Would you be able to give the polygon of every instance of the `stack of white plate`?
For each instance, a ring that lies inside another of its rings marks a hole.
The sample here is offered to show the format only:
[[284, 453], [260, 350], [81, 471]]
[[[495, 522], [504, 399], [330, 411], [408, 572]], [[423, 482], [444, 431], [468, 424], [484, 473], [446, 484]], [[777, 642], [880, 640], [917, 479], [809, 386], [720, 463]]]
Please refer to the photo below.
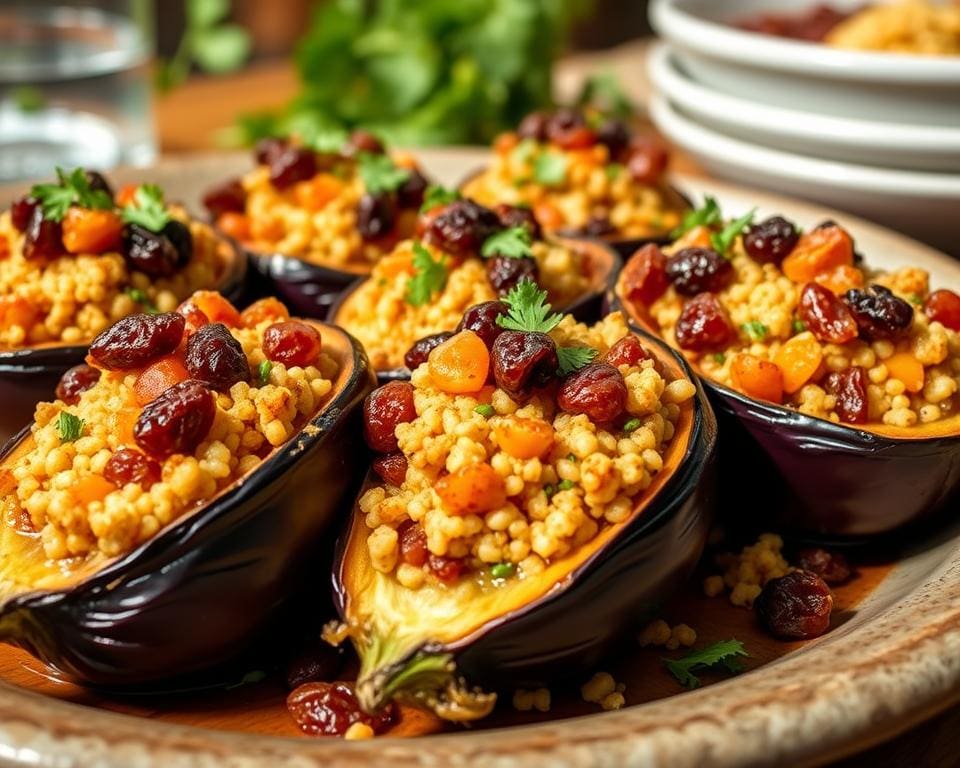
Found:
[[[782, 39], [739, 30], [732, 23], [765, 12], [796, 12], [812, 6], [816, 0], [653, 0], [650, 19], [665, 42], [650, 51], [649, 70], [654, 89], [650, 107], [651, 117], [665, 136], [718, 176], [818, 201], [859, 214], [960, 255], [960, 57], [926, 57], [844, 51], [817, 44]], [[839, 8], [861, 6], [863, 0], [831, 0]]]

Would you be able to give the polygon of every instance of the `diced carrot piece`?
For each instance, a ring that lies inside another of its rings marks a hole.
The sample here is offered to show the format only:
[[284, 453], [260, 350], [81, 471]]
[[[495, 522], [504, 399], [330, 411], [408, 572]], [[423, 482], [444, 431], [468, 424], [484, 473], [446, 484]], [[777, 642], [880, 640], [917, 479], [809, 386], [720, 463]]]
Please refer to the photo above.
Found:
[[297, 183], [294, 187], [294, 196], [298, 205], [310, 211], [319, 211], [338, 196], [343, 189], [343, 183], [334, 175], [327, 173], [320, 173], [310, 179]]
[[395, 166], [405, 169], [412, 170], [417, 168], [417, 162], [415, 156], [409, 152], [400, 150], [393, 150], [390, 156]]
[[489, 351], [481, 338], [474, 331], [464, 330], [439, 345], [430, 352], [428, 359], [429, 372], [433, 384], [442, 391], [453, 394], [479, 392], [486, 382], [489, 371], [490, 361]]
[[682, 236], [676, 241], [675, 246], [679, 248], [699, 247], [704, 248], [711, 248], [711, 230], [705, 226], [699, 225], [694, 227]]
[[455, 472], [440, 478], [435, 485], [435, 489], [441, 500], [446, 511], [455, 515], [482, 514], [502, 507], [506, 502], [506, 492], [503, 480], [489, 464], [476, 464], [463, 467]]
[[492, 403], [492, 395], [496, 388], [492, 385], [486, 385], [477, 392], [474, 396], [478, 403], [488, 405]]
[[175, 355], [167, 355], [152, 363], [143, 369], [138, 376], [134, 384], [134, 394], [138, 405], [143, 406], [151, 402], [168, 389], [178, 383], [190, 377], [182, 361]]
[[238, 241], [246, 241], [250, 239], [251, 235], [251, 226], [249, 217], [244, 214], [237, 212], [225, 212], [218, 217], [216, 221], [216, 226], [226, 235]]
[[251, 220], [248, 217], [249, 229], [249, 239], [256, 241], [274, 242], [283, 238], [285, 233], [285, 228], [282, 220], [275, 218], [265, 218], [262, 217]]
[[918, 392], [923, 388], [925, 375], [923, 365], [915, 356], [908, 352], [898, 352], [883, 361], [886, 366], [890, 376], [903, 382], [907, 391], [914, 393]]
[[113, 427], [112, 431], [117, 437], [120, 444], [125, 445], [135, 445], [134, 429], [139, 416], [139, 409], [134, 408], [132, 403], [131, 407], [125, 408], [115, 413], [113, 417]]
[[382, 258], [377, 265], [377, 271], [380, 276], [391, 279], [400, 274], [414, 274], [412, 253], [408, 252], [391, 254]]
[[197, 291], [188, 300], [204, 313], [210, 322], [218, 322], [223, 323], [230, 327], [237, 327], [241, 325], [241, 316], [238, 310], [225, 298], [216, 291]]
[[0, 328], [6, 329], [16, 326], [26, 329], [32, 327], [38, 318], [39, 314], [35, 306], [28, 299], [14, 295], [0, 296]]
[[75, 254], [85, 253], [94, 254], [120, 250], [122, 243], [123, 222], [119, 216], [111, 210], [89, 209], [75, 206], [68, 208], [62, 222], [62, 240], [66, 251]]
[[731, 366], [731, 374], [735, 387], [749, 396], [758, 399], [780, 404], [783, 396], [783, 377], [780, 369], [776, 364], [750, 354], [737, 354]]
[[565, 218], [562, 212], [558, 207], [551, 203], [546, 201], [542, 201], [534, 206], [534, 215], [538, 222], [546, 229], [557, 229], [562, 227], [565, 223]]
[[774, 357], [774, 362], [780, 369], [782, 376], [784, 392], [791, 394], [797, 391], [813, 377], [822, 362], [823, 354], [821, 346], [811, 332], [807, 331], [799, 334], [791, 338], [780, 347]]
[[100, 475], [89, 475], [80, 479], [77, 483], [72, 486], [73, 497], [82, 505], [87, 505], [95, 501], [100, 501], [108, 494], [117, 489], [115, 485]]
[[842, 295], [852, 288], [862, 288], [865, 282], [863, 272], [858, 268], [851, 265], [841, 264], [828, 271], [819, 274], [815, 277], [815, 281], [837, 295]]
[[793, 250], [783, 261], [781, 267], [784, 274], [791, 280], [798, 283], [812, 282], [817, 276], [841, 265], [853, 265], [853, 242], [849, 234], [839, 226], [832, 225], [808, 232], [801, 236]]
[[495, 138], [493, 146], [495, 152], [499, 154], [506, 154], [515, 148], [519, 142], [519, 138], [517, 134], [513, 132], [505, 132], [500, 134]]
[[115, 197], [115, 201], [118, 206], [123, 207], [133, 204], [140, 185], [131, 183], [122, 186], [117, 193]]
[[243, 328], [253, 328], [268, 320], [275, 322], [283, 321], [289, 319], [289, 312], [284, 304], [274, 297], [268, 297], [258, 300], [243, 310], [240, 315]]
[[9, 239], [4, 236], [0, 236], [0, 259], [5, 258], [9, 256], [11, 248]]
[[510, 417], [495, 425], [493, 432], [498, 446], [509, 455], [519, 459], [530, 459], [542, 456], [554, 445], [554, 430], [552, 426], [542, 419], [534, 418]]

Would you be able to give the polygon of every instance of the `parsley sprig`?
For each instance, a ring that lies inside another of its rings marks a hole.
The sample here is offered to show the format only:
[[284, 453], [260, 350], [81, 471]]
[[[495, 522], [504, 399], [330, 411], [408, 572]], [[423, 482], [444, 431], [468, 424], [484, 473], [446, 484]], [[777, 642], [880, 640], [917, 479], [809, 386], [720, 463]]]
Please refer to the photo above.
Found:
[[384, 154], [374, 154], [366, 152], [360, 152], [357, 157], [358, 170], [367, 192], [372, 195], [395, 191], [410, 178], [410, 171], [397, 166], [389, 156]]
[[568, 164], [567, 157], [557, 152], [548, 151], [538, 154], [533, 164], [533, 177], [536, 182], [544, 186], [551, 187], [558, 186], [565, 181]]
[[744, 332], [749, 336], [751, 340], [760, 342], [766, 338], [769, 332], [769, 328], [765, 324], [760, 321], [753, 320], [742, 324], [741, 327]]
[[84, 420], [66, 411], [61, 411], [57, 423], [57, 430], [62, 443], [73, 442], [79, 439], [83, 432], [85, 424]]
[[159, 314], [159, 310], [146, 293], [142, 289], [136, 288], [128, 288], [126, 292], [130, 299], [141, 306], [145, 313], [153, 315]]
[[593, 361], [597, 357], [598, 351], [594, 348], [578, 346], [576, 347], [558, 347], [557, 351], [559, 362], [558, 375], [562, 377], [570, 374], [584, 367]]
[[121, 217], [125, 223], [139, 225], [153, 232], [160, 233], [172, 219], [164, 201], [164, 194], [159, 186], [152, 184], [143, 184], [138, 187], [133, 196], [133, 201], [124, 207]]
[[716, 199], [711, 196], [706, 196], [702, 207], [691, 211], [685, 214], [680, 226], [673, 230], [670, 234], [671, 239], [677, 239], [696, 227], [701, 226], [708, 227], [722, 223], [722, 212]]
[[733, 639], [717, 642], [700, 650], [694, 651], [679, 659], [662, 659], [666, 669], [686, 688], [697, 688], [702, 684], [695, 673], [713, 669], [724, 671], [730, 674], [738, 674], [743, 670], [740, 657], [750, 657], [740, 640]]
[[428, 250], [420, 242], [414, 242], [413, 247], [413, 263], [414, 273], [406, 285], [405, 301], [413, 306], [419, 307], [429, 302], [434, 294], [443, 290], [447, 279], [446, 259], [442, 255], [439, 260], [435, 261]]
[[104, 190], [92, 188], [90, 182], [82, 168], [76, 168], [68, 174], [62, 168], [56, 167], [58, 182], [54, 184], [41, 184], [33, 186], [29, 194], [42, 205], [44, 218], [53, 221], [62, 221], [68, 209], [73, 205], [91, 209], [110, 209], [114, 206], [110, 194]]
[[720, 232], [711, 234], [710, 239], [711, 245], [719, 254], [723, 255], [727, 254], [734, 241], [743, 231], [747, 227], [752, 224], [756, 211], [755, 207], [742, 216], [728, 223]]
[[439, 185], [431, 184], [427, 188], [424, 194], [423, 202], [420, 208], [420, 212], [423, 213], [433, 209], [433, 208], [449, 204], [461, 198], [460, 193], [456, 190], [452, 190]]
[[532, 240], [529, 230], [523, 226], [515, 226], [500, 231], [487, 238], [482, 244], [481, 253], [482, 257], [502, 256], [510, 258], [523, 258], [532, 257], [531, 244]]

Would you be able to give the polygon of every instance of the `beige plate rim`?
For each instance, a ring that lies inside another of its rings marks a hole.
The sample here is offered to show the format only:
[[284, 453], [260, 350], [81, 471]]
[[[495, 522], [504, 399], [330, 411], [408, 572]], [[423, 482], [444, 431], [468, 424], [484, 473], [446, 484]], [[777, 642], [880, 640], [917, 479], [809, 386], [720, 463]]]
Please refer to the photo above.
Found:
[[[696, 691], [611, 713], [492, 731], [431, 736], [412, 740], [380, 739], [370, 742], [298, 739], [218, 732], [162, 723], [86, 708], [0, 684], [0, 765], [125, 767], [228, 765], [237, 768], [277, 765], [355, 767], [390, 763], [393, 768], [447, 765], [483, 768], [527, 768], [531, 766], [737, 766], [782, 763], [794, 765], [812, 764], [853, 752], [896, 734], [960, 699], [960, 540], [942, 532], [898, 565], [883, 585], [885, 604], [876, 606], [869, 599], [859, 608], [868, 619], [853, 618], [820, 640], [748, 674]], [[860, 219], [806, 203], [703, 179], [676, 177], [679, 187], [696, 195], [714, 194], [733, 211], [758, 204], [762, 213], [782, 212], [808, 226], [830, 216], [847, 224], [870, 261], [882, 266], [908, 261], [930, 268], [942, 283], [960, 287], [960, 265], [937, 251]], [[206, 154], [164, 161], [151, 170], [111, 174], [119, 179], [139, 177], [204, 185], [244, 167], [238, 155]], [[475, 150], [433, 150], [420, 153], [427, 168], [449, 185], [484, 156]], [[0, 203], [17, 189], [0, 186]]]

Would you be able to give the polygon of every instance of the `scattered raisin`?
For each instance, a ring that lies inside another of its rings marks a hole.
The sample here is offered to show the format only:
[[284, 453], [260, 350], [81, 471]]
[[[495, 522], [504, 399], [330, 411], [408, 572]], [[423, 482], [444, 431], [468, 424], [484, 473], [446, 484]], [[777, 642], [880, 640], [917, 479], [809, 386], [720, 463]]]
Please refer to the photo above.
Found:
[[910, 304], [896, 296], [888, 288], [874, 283], [865, 289], [852, 288], [842, 297], [850, 309], [858, 325], [860, 336], [867, 341], [899, 338], [906, 334], [912, 324], [914, 311]]
[[322, 345], [321, 335], [312, 325], [296, 320], [289, 320], [272, 324], [264, 331], [262, 349], [268, 360], [290, 366], [307, 366], [315, 363], [320, 353]]
[[276, 189], [286, 189], [298, 182], [312, 178], [318, 171], [316, 154], [312, 149], [288, 145], [274, 153], [268, 158], [269, 172], [269, 180]]
[[357, 226], [362, 238], [367, 241], [376, 240], [387, 235], [392, 231], [395, 221], [395, 208], [394, 201], [391, 195], [384, 193], [376, 195], [366, 193], [360, 199], [357, 205]]
[[682, 349], [697, 351], [721, 347], [727, 344], [734, 337], [734, 330], [727, 314], [717, 298], [711, 293], [702, 293], [692, 299], [685, 304], [675, 327], [675, 337], [678, 344]]
[[90, 389], [98, 382], [101, 374], [99, 370], [86, 364], [79, 364], [65, 371], [57, 385], [55, 394], [58, 399], [69, 405], [75, 405], [79, 400], [81, 394]]
[[425, 532], [421, 524], [408, 519], [398, 528], [400, 558], [406, 563], [420, 568], [427, 562], [430, 555]]
[[39, 201], [29, 195], [25, 195], [15, 200], [11, 205], [10, 211], [12, 224], [18, 231], [22, 232], [26, 231], [34, 212], [39, 206]]
[[495, 210], [504, 228], [524, 227], [534, 241], [542, 239], [542, 229], [531, 208], [503, 204], [499, 204]]
[[803, 570], [797, 570], [780, 577], [769, 580], [753, 605], [762, 624], [774, 636], [787, 639], [810, 639], [823, 634], [828, 629], [833, 605], [833, 600], [829, 587], [819, 575]]
[[204, 382], [216, 389], [226, 391], [235, 383], [249, 380], [250, 376], [249, 364], [240, 343], [223, 323], [211, 323], [201, 327], [186, 341], [185, 366], [191, 377]]
[[585, 224], [580, 227], [578, 232], [584, 236], [602, 238], [616, 233], [616, 228], [610, 220], [608, 215], [601, 213], [594, 213], [588, 219]]
[[360, 152], [364, 152], [377, 155], [386, 153], [385, 147], [381, 140], [375, 135], [368, 131], [358, 129], [353, 131], [348, 138], [344, 148], [344, 154], [347, 156], [353, 156]]
[[428, 180], [419, 170], [415, 169], [408, 169], [409, 175], [407, 179], [397, 188], [397, 202], [401, 208], [410, 209], [419, 209], [423, 202], [425, 192], [428, 186]]
[[44, 218], [42, 206], [36, 205], [26, 227], [22, 251], [25, 259], [54, 259], [62, 256], [66, 253], [62, 240], [62, 227], [61, 223]]
[[652, 359], [651, 355], [636, 336], [630, 334], [617, 341], [604, 356], [604, 361], [615, 367], [623, 365], [636, 366], [645, 360]]
[[290, 693], [287, 699], [287, 708], [302, 731], [310, 735], [342, 736], [355, 723], [360, 722], [369, 726], [377, 733], [384, 732], [397, 718], [397, 707], [392, 701], [374, 716], [362, 711], [353, 689], [349, 684], [341, 682], [309, 682], [298, 687]]
[[637, 302], [646, 307], [662, 296], [669, 286], [669, 279], [666, 272], [667, 259], [656, 244], [651, 243], [645, 245], [635, 252], [627, 262], [622, 272], [622, 282], [625, 298], [632, 302]]
[[483, 243], [490, 236], [503, 229], [503, 225], [495, 212], [469, 199], [455, 200], [441, 210], [431, 223], [425, 235], [426, 240], [447, 253], [458, 255], [478, 254]]
[[100, 172], [93, 170], [86, 170], [84, 173], [87, 182], [92, 190], [106, 192], [113, 201], [114, 193], [112, 187], [104, 176]]
[[522, 401], [529, 397], [533, 388], [545, 386], [555, 376], [559, 363], [555, 344], [548, 334], [506, 330], [496, 338], [492, 350], [493, 368], [496, 384], [515, 400]]
[[553, 113], [546, 122], [546, 139], [564, 149], [582, 149], [595, 145], [597, 141], [596, 133], [587, 125], [586, 119], [581, 111], [569, 108], [560, 108]]
[[797, 243], [800, 235], [794, 224], [779, 216], [774, 216], [748, 227], [743, 237], [744, 248], [749, 256], [758, 263], [771, 263], [779, 265], [788, 254], [793, 250]]
[[441, 556], [430, 554], [428, 558], [428, 564], [431, 571], [437, 579], [446, 584], [451, 584], [456, 583], [465, 569], [465, 565], [462, 559]]
[[257, 163], [263, 165], [268, 164], [286, 148], [289, 146], [289, 141], [283, 138], [275, 137], [268, 137], [258, 141], [254, 149], [254, 156]]
[[104, 478], [115, 485], [121, 488], [130, 483], [136, 483], [146, 490], [161, 479], [161, 467], [159, 463], [141, 452], [131, 448], [121, 447], [108, 460], [103, 471]]
[[364, 402], [364, 435], [369, 448], [381, 453], [391, 453], [399, 450], [395, 431], [398, 424], [412, 422], [416, 417], [413, 386], [407, 381], [392, 381], [378, 388], [368, 395]]
[[627, 396], [627, 388], [623, 376], [616, 367], [606, 362], [590, 364], [571, 374], [563, 381], [557, 394], [557, 404], [564, 411], [575, 414], [584, 414], [595, 423], [611, 422], [625, 410]]
[[631, 137], [630, 129], [624, 121], [615, 118], [611, 118], [604, 121], [597, 129], [597, 141], [608, 149], [608, 156], [611, 161], [615, 161], [625, 152], [629, 145]]
[[489, 282], [499, 296], [505, 296], [520, 282], [524, 280], [530, 280], [535, 283], [539, 280], [539, 271], [537, 263], [533, 258], [527, 257], [515, 258], [495, 255], [486, 259], [486, 271]]
[[797, 566], [805, 571], [814, 573], [822, 578], [828, 585], [836, 585], [844, 583], [852, 577], [852, 569], [846, 558], [840, 553], [812, 547], [800, 551], [796, 557]]
[[931, 293], [924, 302], [923, 307], [924, 312], [931, 322], [939, 322], [947, 328], [956, 331], [960, 331], [960, 295], [947, 289], [941, 289]]
[[800, 319], [819, 341], [839, 344], [843, 344], [856, 338], [858, 334], [858, 325], [846, 304], [831, 291], [817, 282], [806, 283], [801, 292], [797, 312]]
[[161, 395], [144, 407], [134, 427], [134, 436], [138, 445], [149, 454], [158, 458], [163, 458], [176, 453], [191, 454], [206, 437], [214, 420], [216, 405], [212, 392], [202, 383], [194, 380], [186, 380], [169, 388]]
[[405, 480], [408, 463], [406, 456], [400, 451], [376, 457], [372, 463], [373, 469], [381, 479], [387, 483], [396, 487], [400, 487]]
[[406, 353], [404, 357], [404, 362], [407, 368], [412, 371], [427, 361], [429, 355], [432, 350], [453, 336], [453, 332], [441, 332], [439, 333], [430, 335], [417, 340]]
[[172, 219], [164, 227], [161, 234], [170, 240], [176, 250], [178, 257], [178, 266], [183, 267], [188, 263], [193, 254], [193, 238], [188, 226], [182, 222], [176, 219]]
[[304, 684], [314, 682], [325, 682], [334, 680], [343, 668], [346, 658], [346, 652], [344, 646], [332, 646], [320, 638], [312, 638], [300, 648], [287, 665], [285, 673], [285, 681], [288, 689], [292, 690]]
[[843, 370], [830, 373], [826, 378], [824, 386], [825, 390], [836, 398], [835, 410], [841, 421], [853, 424], [862, 424], [868, 421], [867, 377], [866, 372], [862, 367], [854, 366]]
[[538, 142], [542, 142], [546, 140], [547, 132], [547, 125], [550, 118], [549, 113], [542, 111], [537, 111], [526, 115], [521, 121], [517, 129], [517, 135], [522, 139], [531, 139]]
[[455, 330], [457, 333], [464, 330], [470, 330], [477, 334], [491, 352], [497, 338], [504, 330], [497, 322], [497, 318], [508, 313], [508, 308], [506, 304], [500, 301], [494, 300], [471, 306], [465, 312]]
[[130, 269], [140, 272], [150, 277], [169, 277], [175, 274], [181, 264], [181, 254], [174, 242], [164, 234], [156, 233], [138, 224], [129, 224], [124, 229], [124, 238], [123, 255]]
[[155, 315], [139, 314], [125, 317], [99, 334], [90, 345], [89, 353], [100, 366], [108, 370], [129, 370], [141, 367], [175, 350], [182, 340], [185, 324], [185, 318], [175, 311]]
[[231, 212], [244, 213], [246, 205], [246, 192], [240, 179], [231, 179], [209, 190], [204, 196], [202, 201], [204, 206], [215, 219], [225, 213]]
[[641, 185], [652, 186], [656, 185], [667, 169], [669, 162], [669, 152], [662, 142], [653, 137], [635, 137], [628, 146], [626, 163], [627, 170], [634, 182]]
[[732, 263], [711, 248], [692, 247], [683, 249], [666, 260], [666, 274], [677, 292], [685, 296], [692, 296], [705, 292], [719, 292], [730, 284], [735, 275]]

